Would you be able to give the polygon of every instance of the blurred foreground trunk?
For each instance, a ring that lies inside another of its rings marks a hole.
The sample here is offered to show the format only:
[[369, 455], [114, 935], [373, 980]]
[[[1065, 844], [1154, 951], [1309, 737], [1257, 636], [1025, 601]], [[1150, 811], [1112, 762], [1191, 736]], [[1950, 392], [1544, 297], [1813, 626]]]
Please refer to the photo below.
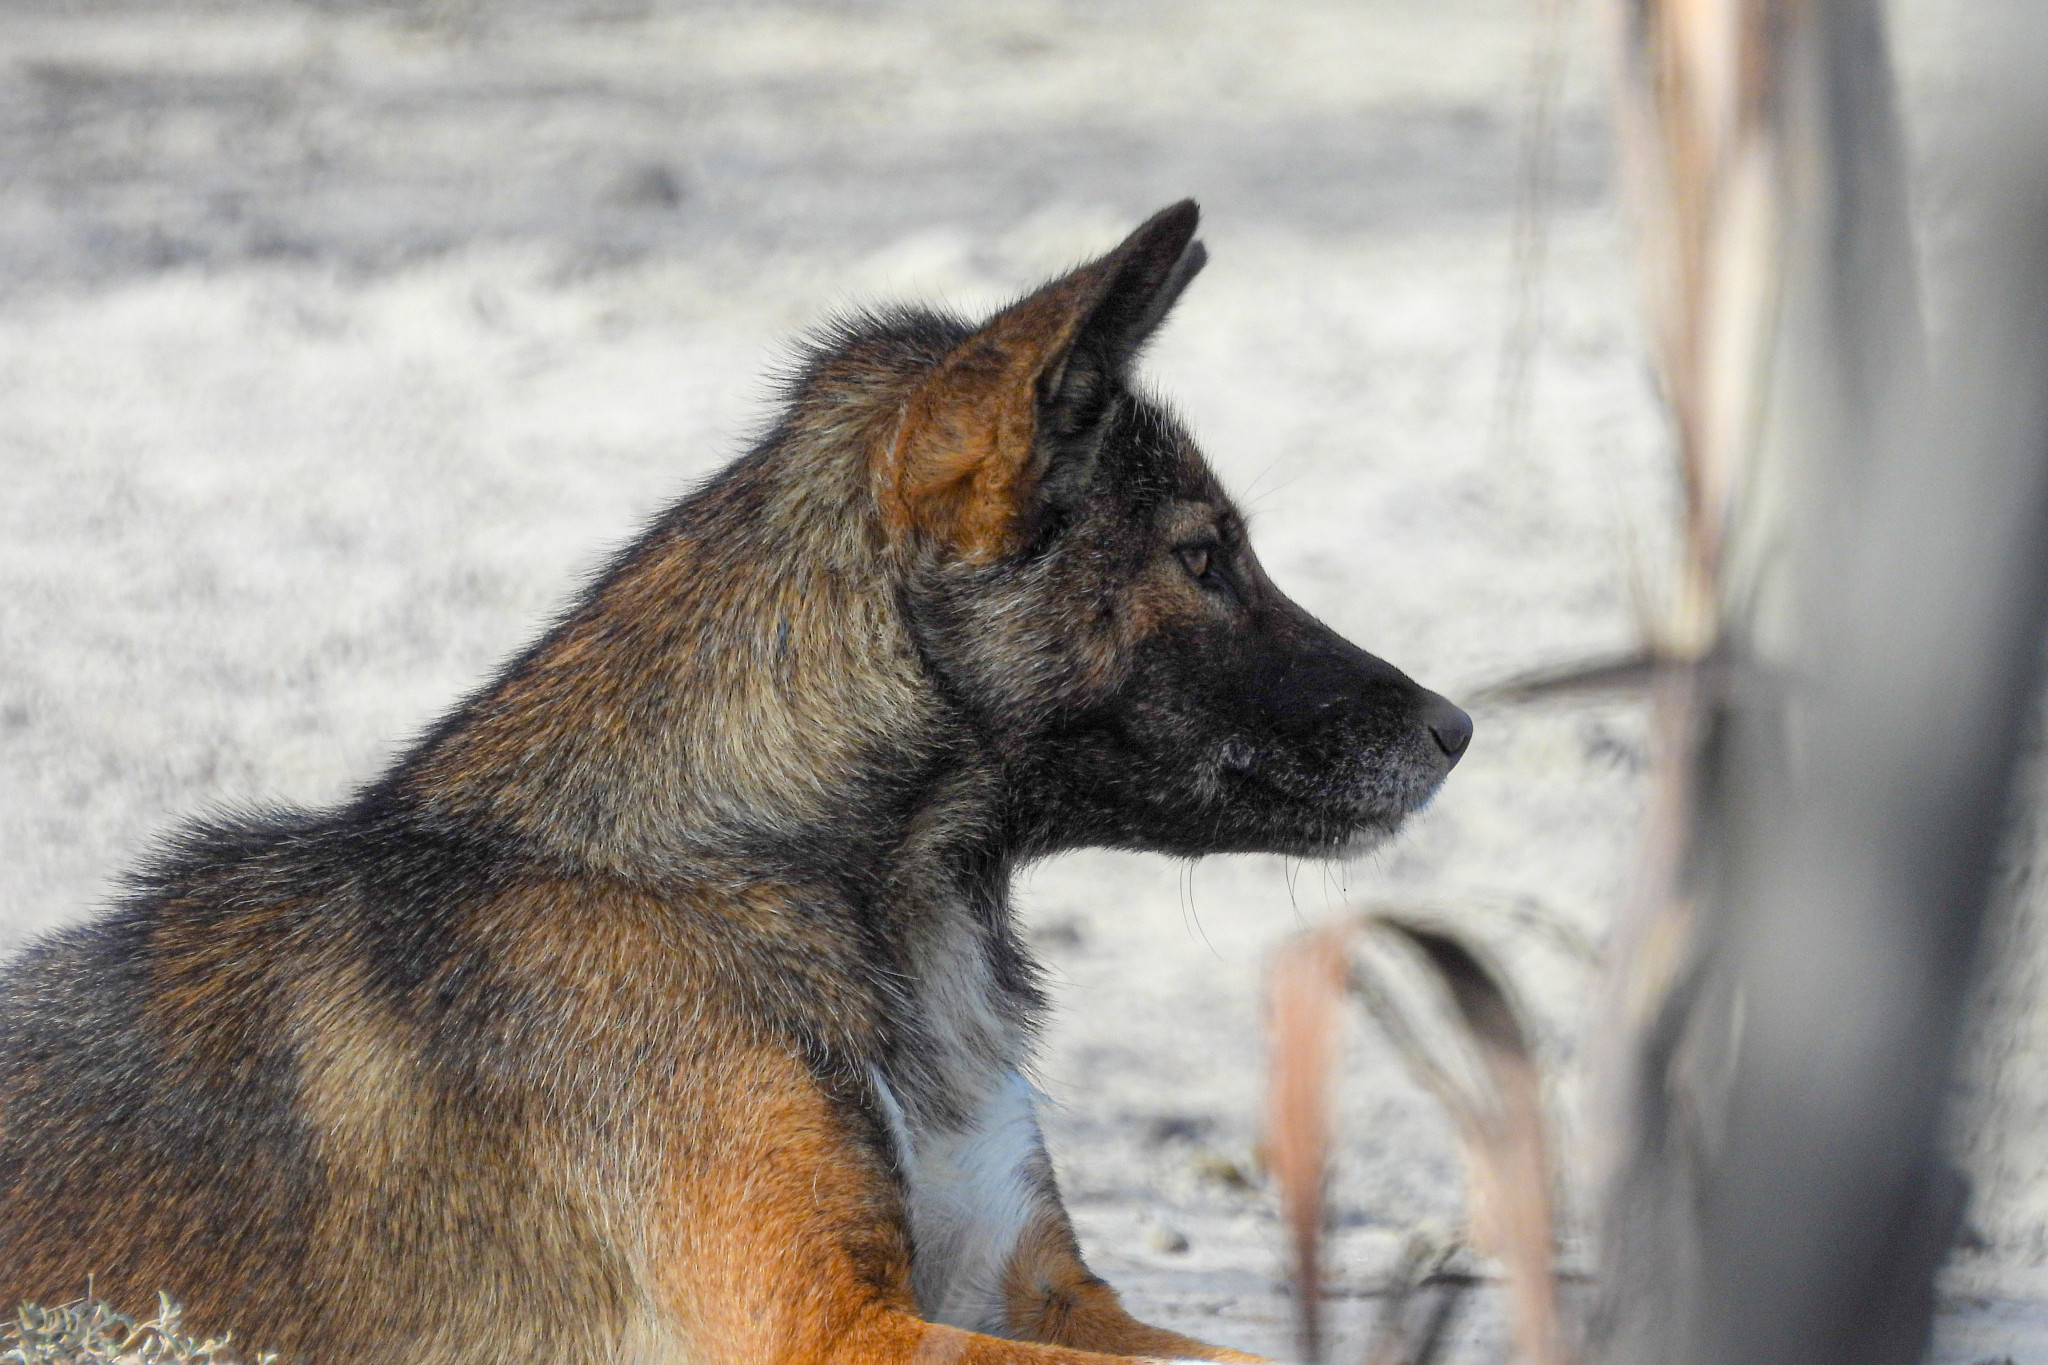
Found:
[[1659, 781], [1644, 880], [1618, 953], [1602, 1290], [1590, 1354], [1618, 1365], [1892, 1365], [1924, 1353], [1935, 1272], [1961, 1211], [1961, 1185], [1940, 1160], [1937, 1138], [1964, 998], [1989, 895], [2048, 608], [2048, 219], [2038, 122], [2021, 101], [2037, 21], [2021, 13], [1971, 146], [1976, 243], [1953, 353], [1925, 360], [1894, 91], [1877, 0], [1623, 0], [1624, 138], [1647, 260], [1662, 370], [1686, 469], [1687, 563], [1656, 643]]

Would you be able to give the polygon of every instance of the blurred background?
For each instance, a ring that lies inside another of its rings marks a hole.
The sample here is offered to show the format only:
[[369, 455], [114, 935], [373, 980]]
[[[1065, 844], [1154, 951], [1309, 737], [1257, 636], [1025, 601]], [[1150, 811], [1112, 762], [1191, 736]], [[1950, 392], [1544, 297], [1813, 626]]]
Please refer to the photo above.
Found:
[[[1455, 698], [1516, 672], [1629, 647], [1640, 594], [1665, 582], [1676, 493], [1610, 161], [1603, 0], [1153, 0], [980, 4], [447, 0], [443, 3], [38, 3], [0, 10], [0, 951], [105, 904], [158, 836], [203, 810], [339, 800], [531, 637], [634, 529], [764, 429], [794, 340], [843, 308], [913, 298], [984, 310], [1113, 242], [1168, 201], [1197, 196], [1213, 261], [1145, 363], [1245, 506], [1273, 578], [1348, 636]], [[1041, 1057], [1051, 1146], [1092, 1263], [1147, 1316], [1231, 1344], [1274, 1350], [1286, 1341], [1280, 1235], [1257, 1162], [1262, 962], [1281, 937], [1387, 895], [1440, 905], [1507, 962], [1537, 1018], [1569, 1134], [1601, 940], [1628, 887], [1647, 756], [1642, 709], [1612, 699], [1479, 711], [1474, 746], [1436, 806], [1393, 846], [1356, 865], [1082, 855], [1034, 868], [1019, 895], [1060, 1007]], [[2048, 1296], [2048, 938], [2032, 910], [2033, 816], [2017, 823], [2009, 899], [1955, 1135], [1979, 1194], [1950, 1276], [1944, 1360], [1995, 1360]], [[1336, 1290], [1358, 1301], [1417, 1225], [1457, 1226], [1463, 1201], [1452, 1133], [1382, 1045], [1361, 1030], [1352, 1045], [1335, 1188]], [[1970, 90], [1972, 17], [1962, 0], [1900, 0], [1892, 6], [1930, 323], [1938, 342], [1955, 249], [1941, 135]], [[1524, 402], [1502, 423], [1501, 382], [1525, 364]], [[1530, 181], [1525, 141], [1543, 128], [1550, 172]]]

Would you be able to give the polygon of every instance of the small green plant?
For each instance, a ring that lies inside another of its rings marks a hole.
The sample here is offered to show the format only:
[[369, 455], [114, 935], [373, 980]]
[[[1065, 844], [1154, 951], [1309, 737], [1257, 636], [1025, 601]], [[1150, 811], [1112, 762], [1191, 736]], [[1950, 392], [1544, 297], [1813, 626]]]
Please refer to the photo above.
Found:
[[[244, 1358], [231, 1347], [229, 1335], [198, 1340], [181, 1332], [182, 1307], [167, 1294], [159, 1293], [156, 1317], [140, 1322], [91, 1297], [51, 1309], [23, 1303], [14, 1320], [0, 1327], [0, 1365], [244, 1365]], [[276, 1353], [260, 1353], [248, 1359], [248, 1365], [274, 1365]]]

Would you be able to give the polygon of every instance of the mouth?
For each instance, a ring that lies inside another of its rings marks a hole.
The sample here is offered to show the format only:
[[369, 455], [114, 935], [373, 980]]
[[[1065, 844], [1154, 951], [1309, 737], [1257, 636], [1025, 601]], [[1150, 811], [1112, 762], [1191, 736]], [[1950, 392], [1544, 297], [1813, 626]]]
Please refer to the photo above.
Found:
[[1382, 785], [1361, 794], [1348, 813], [1349, 833], [1329, 843], [1319, 856], [1332, 861], [1346, 861], [1360, 858], [1385, 846], [1397, 835], [1407, 820], [1428, 810], [1442, 792], [1449, 772], [1448, 768], [1426, 779], [1416, 780], [1411, 774], [1398, 791], [1390, 792]]
[[1321, 855], [1326, 861], [1341, 862], [1354, 861], [1375, 852], [1390, 842], [1398, 831], [1397, 825], [1360, 829], [1348, 839]]
[[1449, 765], [1420, 765], [1377, 754], [1353, 754], [1344, 777], [1267, 752], [1240, 738], [1219, 745], [1212, 760], [1212, 793], [1233, 804], [1248, 800], [1252, 808], [1266, 807], [1266, 823], [1292, 856], [1342, 860], [1363, 855], [1389, 842], [1408, 818], [1432, 806], [1449, 774]]
[[1371, 765], [1359, 778], [1354, 798], [1359, 821], [1364, 824], [1384, 825], [1390, 832], [1406, 819], [1429, 809], [1441, 794], [1455, 762], [1441, 765], [1397, 760], [1389, 763]]
[[1290, 856], [1337, 862], [1357, 859], [1384, 847], [1399, 833], [1408, 812], [1376, 807], [1353, 806], [1345, 809], [1325, 810], [1297, 823], [1278, 842], [1283, 846], [1273, 850]]
[[1408, 807], [1407, 815], [1419, 815], [1431, 808], [1443, 791], [1449, 777], [1449, 768], [1423, 786], [1419, 793], [1412, 799]]

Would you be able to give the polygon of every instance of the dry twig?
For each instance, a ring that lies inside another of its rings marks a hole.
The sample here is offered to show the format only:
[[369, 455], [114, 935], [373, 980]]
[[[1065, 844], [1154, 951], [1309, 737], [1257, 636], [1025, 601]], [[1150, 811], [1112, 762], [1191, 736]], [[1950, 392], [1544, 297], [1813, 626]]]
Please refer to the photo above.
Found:
[[[1295, 1255], [1300, 1352], [1307, 1361], [1321, 1360], [1321, 1239], [1337, 1027], [1343, 997], [1353, 994], [1379, 1023], [1417, 1080], [1445, 1105], [1458, 1127], [1470, 1176], [1470, 1229], [1476, 1246], [1501, 1260], [1508, 1272], [1516, 1341], [1522, 1357], [1534, 1365], [1562, 1365], [1565, 1356], [1554, 1286], [1552, 1208], [1540, 1080], [1528, 1035], [1500, 975], [1454, 933], [1402, 916], [1378, 910], [1296, 939], [1277, 956], [1272, 977], [1272, 1080], [1268, 1146]], [[1415, 1341], [1405, 1340], [1408, 1300], [1430, 1276], [1410, 1265], [1397, 1275], [1371, 1358], [1377, 1362], [1423, 1365], [1440, 1351], [1458, 1295], [1446, 1291]]]

